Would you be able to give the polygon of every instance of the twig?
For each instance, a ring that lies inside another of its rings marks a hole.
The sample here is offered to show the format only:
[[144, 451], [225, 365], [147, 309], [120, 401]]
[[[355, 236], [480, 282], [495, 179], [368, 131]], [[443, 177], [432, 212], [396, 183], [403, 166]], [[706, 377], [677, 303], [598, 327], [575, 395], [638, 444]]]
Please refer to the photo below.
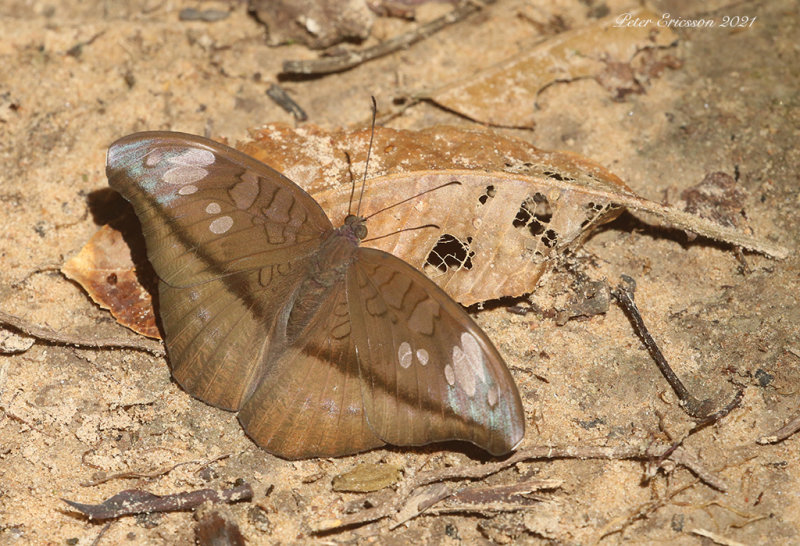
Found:
[[691, 533], [700, 536], [707, 538], [716, 543], [725, 546], [745, 546], [745, 544], [725, 537], [716, 533], [704, 529], [696, 528], [691, 530]]
[[[523, 461], [543, 459], [582, 459], [633, 460], [647, 461], [657, 459], [667, 452], [671, 451], [667, 459], [687, 469], [703, 482], [712, 487], [723, 492], [727, 490], [727, 485], [723, 480], [704, 468], [701, 462], [684, 448], [670, 444], [653, 444], [646, 447], [625, 446], [617, 447], [571, 446], [539, 446], [521, 450], [503, 461], [479, 465], [454, 467], [420, 473], [413, 479], [401, 485], [400, 489], [383, 504], [357, 513], [344, 515], [338, 518], [325, 519], [311, 524], [312, 532], [317, 533], [329, 532], [339, 528], [360, 525], [395, 515], [407, 504], [410, 494], [417, 489], [434, 483], [452, 480], [481, 479], [501, 471]], [[442, 498], [446, 498], [456, 492], [456, 487], [446, 492], [442, 492]]]
[[800, 430], [800, 413], [798, 413], [786, 424], [777, 430], [756, 440], [757, 443], [762, 445], [780, 442], [781, 441], [789, 437]]
[[680, 400], [680, 404], [690, 416], [704, 419], [711, 414], [713, 403], [711, 399], [700, 400], [694, 397], [686, 388], [672, 369], [660, 350], [656, 342], [650, 334], [646, 327], [639, 311], [633, 300], [633, 289], [635, 282], [630, 277], [623, 275], [622, 280], [616, 289], [612, 290], [612, 294], [622, 306], [626, 314], [633, 324], [634, 328], [661, 372]]
[[[411, 31], [407, 32], [376, 45], [365, 49], [331, 57], [311, 60], [287, 61], [283, 62], [283, 74], [295, 74], [320, 75], [347, 70], [365, 62], [388, 54], [409, 46], [432, 35], [447, 26], [462, 20], [480, 10], [482, 6], [476, 2], [468, 2], [444, 15]], [[494, 2], [494, 0], [483, 0], [486, 4]]]
[[97, 546], [100, 542], [100, 541], [103, 536], [114, 522], [115, 521], [108, 521], [102, 528], [91, 544], [91, 546]]
[[306, 113], [286, 92], [282, 87], [274, 83], [272, 83], [265, 93], [277, 104], [288, 113], [292, 114], [296, 121], [301, 122], [305, 121], [309, 118]]
[[165, 356], [165, 351], [162, 343], [147, 339], [132, 339], [124, 337], [96, 338], [83, 337], [76, 334], [63, 334], [56, 331], [29, 323], [21, 318], [0, 310], [0, 325], [8, 326], [24, 334], [46, 342], [75, 346], [81, 348], [93, 348], [97, 349], [116, 348], [124, 348], [148, 352], [156, 356]]
[[91, 487], [117, 479], [146, 478], [154, 478], [168, 473], [181, 466], [192, 464], [200, 464], [202, 468], [210, 465], [220, 460], [230, 457], [232, 454], [225, 454], [206, 461], [198, 460], [186, 461], [158, 469], [145, 471], [124, 471], [104, 476], [88, 482], [81, 482], [80, 485], [84, 487]]
[[627, 515], [614, 518], [601, 528], [591, 544], [597, 544], [604, 538], [613, 534], [619, 533], [635, 521], [647, 517], [648, 515], [665, 506], [667, 501], [672, 499], [679, 494], [695, 486], [698, 482], [694, 479], [692, 482], [685, 484], [662, 496], [639, 505], [633, 509], [628, 511]]

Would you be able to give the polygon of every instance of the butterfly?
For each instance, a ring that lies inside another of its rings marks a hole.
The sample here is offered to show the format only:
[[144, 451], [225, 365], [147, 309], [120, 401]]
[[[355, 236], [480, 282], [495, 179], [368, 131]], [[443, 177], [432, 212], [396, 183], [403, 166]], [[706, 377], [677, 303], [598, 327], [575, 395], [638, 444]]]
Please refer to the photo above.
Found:
[[447, 440], [469, 441], [496, 456], [510, 452], [524, 436], [524, 414], [516, 385], [497, 349], [464, 309], [422, 273], [392, 254], [358, 245], [367, 233], [364, 217], [348, 215], [337, 229], [317, 202], [300, 187], [274, 169], [230, 147], [197, 136], [171, 132], [145, 132], [127, 136], [112, 144], [107, 155], [108, 184], [132, 204], [142, 226], [148, 257], [158, 277], [159, 311], [173, 377], [186, 392], [213, 406], [236, 412], [245, 432], [262, 448], [285, 459], [342, 456], [386, 445], [417, 446]]

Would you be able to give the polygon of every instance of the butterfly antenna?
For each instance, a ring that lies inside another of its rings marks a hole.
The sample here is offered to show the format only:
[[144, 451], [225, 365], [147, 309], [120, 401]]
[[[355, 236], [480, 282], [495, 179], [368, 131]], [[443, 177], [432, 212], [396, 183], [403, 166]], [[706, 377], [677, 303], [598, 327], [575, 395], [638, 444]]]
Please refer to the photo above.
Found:
[[388, 206], [378, 210], [369, 215], [364, 218], [364, 221], [380, 213], [400, 205], [407, 202], [418, 198], [426, 194], [431, 192], [436, 191], [445, 187], [453, 185], [461, 185], [461, 182], [457, 180], [451, 181], [421, 192], [417, 194], [407, 198]]
[[433, 224], [426, 224], [424, 225], [402, 229], [382, 235], [375, 237], [363, 240], [362, 243], [373, 241], [392, 236], [403, 232], [429, 228], [433, 228], [440, 229], [440, 226]]
[[375, 128], [377, 109], [377, 105], [375, 97], [371, 95], [372, 107], [372, 120], [370, 138], [367, 155], [364, 174], [357, 209], [356, 216], [360, 216], [360, 210], [366, 183], [369, 162], [374, 139]]

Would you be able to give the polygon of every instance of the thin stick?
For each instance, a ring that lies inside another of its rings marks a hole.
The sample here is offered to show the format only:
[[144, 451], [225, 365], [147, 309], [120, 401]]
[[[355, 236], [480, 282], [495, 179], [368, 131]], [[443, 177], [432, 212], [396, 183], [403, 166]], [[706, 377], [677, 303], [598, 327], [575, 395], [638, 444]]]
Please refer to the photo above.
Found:
[[296, 121], [300, 122], [307, 121], [308, 117], [306, 113], [286, 92], [279, 84], [272, 83], [265, 93], [277, 104], [288, 113], [292, 114]]
[[220, 460], [230, 457], [232, 454], [225, 454], [209, 460], [194, 460], [186, 461], [169, 466], [153, 470], [141, 471], [125, 471], [103, 476], [97, 479], [86, 482], [80, 482], [81, 487], [91, 487], [114, 480], [120, 479], [154, 478], [164, 475], [181, 466], [192, 464], [200, 464], [200, 468], [204, 468]]
[[787, 424], [770, 434], [763, 436], [755, 441], [761, 445], [767, 444], [776, 443], [789, 437], [800, 430], [800, 412], [795, 417], [790, 420]]
[[[283, 66], [283, 74], [296, 74], [319, 75], [347, 70], [365, 62], [384, 56], [407, 47], [430, 36], [448, 26], [460, 21], [481, 10], [481, 6], [476, 2], [468, 2], [463, 5], [436, 19], [413, 30], [395, 37], [369, 48], [327, 58], [310, 60], [284, 61]], [[484, 4], [494, 3], [494, 0], [483, 0]]]
[[90, 338], [82, 337], [76, 334], [63, 334], [50, 329], [32, 324], [19, 317], [0, 310], [0, 325], [8, 326], [24, 334], [42, 341], [58, 344], [63, 344], [83, 348], [103, 349], [108, 348], [125, 348], [148, 352], [156, 356], [165, 356], [164, 346], [159, 342], [147, 339], [131, 339], [123, 337], [99, 338]]
[[647, 329], [636, 305], [633, 300], [633, 292], [631, 288], [634, 283], [632, 278], [622, 275], [622, 281], [612, 293], [622, 307], [633, 324], [634, 328], [661, 372], [680, 400], [680, 404], [691, 417], [706, 418], [711, 412], [713, 403], [710, 399], [700, 400], [694, 397], [686, 388], [672, 369], [655, 341]]

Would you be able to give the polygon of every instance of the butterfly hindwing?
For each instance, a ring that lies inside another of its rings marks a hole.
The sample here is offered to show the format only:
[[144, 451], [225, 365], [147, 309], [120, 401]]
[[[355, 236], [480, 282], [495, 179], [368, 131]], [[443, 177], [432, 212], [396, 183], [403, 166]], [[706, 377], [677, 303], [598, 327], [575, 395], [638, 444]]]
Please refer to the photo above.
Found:
[[491, 342], [464, 310], [423, 274], [394, 256], [374, 249], [360, 248], [347, 276], [349, 305], [362, 385], [362, 394], [368, 423], [381, 440], [394, 445], [418, 445], [447, 440], [463, 440], [471, 442], [494, 454], [508, 453], [523, 438], [524, 416], [517, 389], [503, 360]]
[[239, 420], [250, 437], [268, 451], [288, 459], [345, 455], [384, 445], [369, 427], [364, 414], [361, 384], [355, 350], [352, 342], [350, 317], [343, 281], [330, 288], [329, 294], [292, 347], [276, 357], [266, 376], [239, 413]]

